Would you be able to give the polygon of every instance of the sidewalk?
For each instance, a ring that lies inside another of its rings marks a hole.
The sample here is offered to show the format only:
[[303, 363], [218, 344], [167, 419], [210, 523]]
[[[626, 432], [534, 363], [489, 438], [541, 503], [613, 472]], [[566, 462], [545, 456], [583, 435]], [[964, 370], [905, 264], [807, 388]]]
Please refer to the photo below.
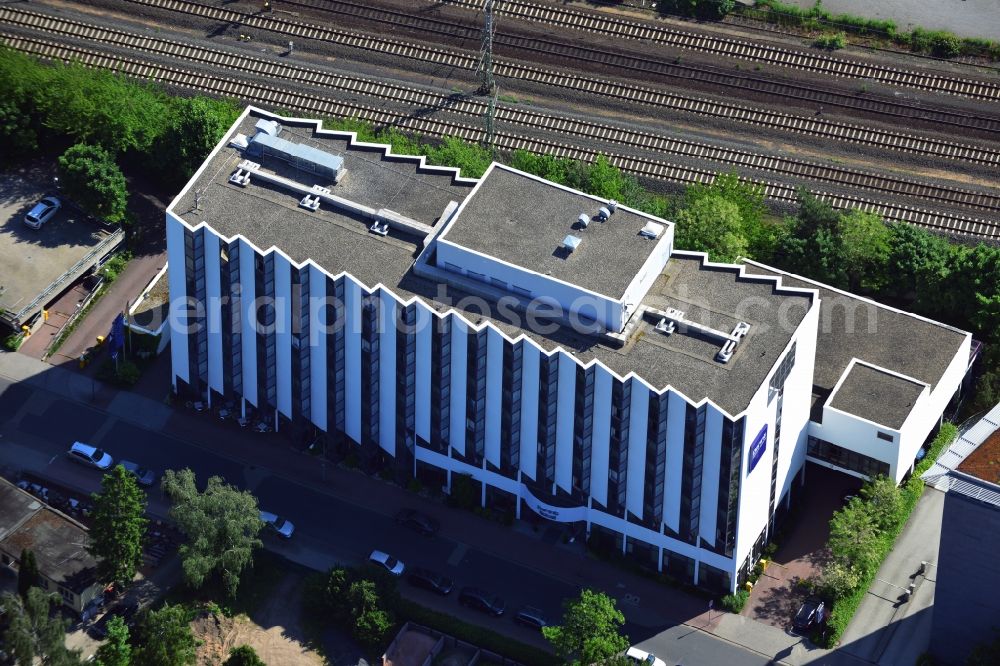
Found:
[[[79, 356], [88, 348], [95, 344], [97, 336], [107, 336], [115, 316], [140, 294], [147, 284], [166, 263], [166, 252], [134, 257], [122, 273], [101, 297], [52, 357], [50, 362], [55, 365], [78, 363]], [[52, 331], [47, 331], [43, 328], [24, 344], [38, 340], [26, 351], [37, 358], [53, 337]], [[97, 370], [92, 366], [91, 372]]]
[[[795, 636], [740, 616], [709, 610], [704, 600], [557, 545], [548, 545], [538, 538], [420, 496], [358, 472], [331, 465], [319, 465], [315, 457], [291, 448], [280, 434], [252, 434], [212, 417], [211, 413], [172, 409], [161, 402], [126, 391], [119, 391], [64, 368], [50, 366], [20, 354], [0, 354], [0, 374], [106, 410], [123, 420], [157, 429], [238, 462], [267, 469], [271, 473], [308, 488], [390, 516], [403, 507], [414, 507], [441, 520], [441, 535], [462, 543], [473, 544], [495, 555], [576, 587], [585, 586], [599, 589], [616, 598], [630, 622], [647, 630], [644, 636], [632, 636], [633, 643], [654, 635], [671, 625], [679, 623], [787, 664], [804, 664], [819, 660], [825, 663], [864, 663], [842, 653], [808, 648]], [[312, 560], [322, 560], [321, 553], [312, 553]]]

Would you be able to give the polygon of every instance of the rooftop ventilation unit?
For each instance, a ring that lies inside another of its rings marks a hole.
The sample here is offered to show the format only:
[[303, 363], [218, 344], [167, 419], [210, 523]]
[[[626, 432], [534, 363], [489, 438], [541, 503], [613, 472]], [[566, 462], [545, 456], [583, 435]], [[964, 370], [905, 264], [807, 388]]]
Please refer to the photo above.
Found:
[[603, 206], [599, 207], [598, 216], [601, 222], [607, 221], [610, 217], [612, 213], [608, 207]]
[[238, 168], [229, 178], [229, 182], [242, 187], [246, 187], [250, 181], [250, 176], [249, 171], [244, 171], [244, 168]]
[[563, 239], [562, 246], [572, 253], [581, 243], [582, 239], [576, 236], [568, 235]]
[[263, 133], [276, 138], [280, 133], [282, 128], [280, 124], [274, 121], [263, 119], [259, 119], [256, 124], [255, 127], [258, 133]]
[[320, 203], [320, 197], [316, 196], [306, 195], [299, 201], [299, 206], [315, 212], [319, 209]]
[[735, 341], [729, 340], [724, 345], [719, 351], [716, 356], [716, 360], [724, 364], [729, 362], [733, 355], [737, 344]]
[[654, 329], [668, 336], [676, 331], [676, 323], [672, 320], [668, 321], [665, 317], [660, 319]]
[[647, 222], [639, 233], [640, 236], [651, 239], [657, 239], [662, 233], [664, 229], [663, 225], [653, 222]]
[[734, 328], [731, 335], [738, 340], [740, 340], [749, 332], [750, 328], [750, 323], [740, 321]]
[[238, 133], [230, 140], [229, 145], [232, 147], [237, 149], [241, 151], [245, 150], [249, 144], [249, 140], [246, 134]]
[[611, 214], [615, 213], [618, 206], [618, 202], [617, 201], [612, 199], [608, 201], [608, 205], [607, 206]]
[[389, 229], [389, 224], [385, 222], [375, 222], [369, 229], [370, 232], [381, 236], [387, 236]]
[[587, 228], [591, 220], [589, 216], [583, 213], [582, 212], [579, 216], [577, 221], [580, 227]]
[[665, 311], [666, 318], [670, 318], [676, 321], [679, 320], [683, 320], [685, 317], [685, 312], [676, 309], [669, 306]]
[[307, 145], [292, 142], [264, 132], [258, 132], [251, 140], [246, 152], [250, 156], [255, 158], [268, 156], [283, 160], [295, 167], [330, 178], [335, 182], [339, 182], [345, 172], [343, 158]]

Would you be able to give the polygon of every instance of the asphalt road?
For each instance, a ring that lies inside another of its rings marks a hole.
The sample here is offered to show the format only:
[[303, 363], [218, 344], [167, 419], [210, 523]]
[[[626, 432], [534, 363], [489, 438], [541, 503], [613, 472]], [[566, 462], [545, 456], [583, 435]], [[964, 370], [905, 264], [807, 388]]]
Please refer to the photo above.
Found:
[[[468, 618], [537, 644], [541, 640], [528, 629], [516, 628], [509, 618], [522, 604], [539, 607], [554, 619], [560, 618], [563, 599], [576, 595], [575, 587], [522, 565], [509, 562], [482, 549], [438, 536], [427, 538], [395, 525], [393, 518], [365, 508], [363, 497], [351, 503], [316, 491], [264, 470], [219, 456], [209, 450], [158, 431], [128, 423], [102, 411], [37, 388], [12, 383], [0, 377], [0, 465], [7, 470], [25, 469], [91, 492], [99, 488], [100, 474], [67, 460], [65, 452], [74, 439], [101, 446], [116, 460], [129, 459], [156, 470], [190, 467], [202, 484], [210, 475], [222, 476], [227, 482], [255, 493], [261, 508], [286, 517], [296, 525], [295, 536], [285, 544], [268, 538], [269, 546], [280, 552], [287, 549], [322, 554], [312, 559], [320, 569], [334, 562], [361, 563], [374, 547], [389, 552], [411, 566], [423, 566], [453, 578], [457, 586], [473, 585], [497, 592], [506, 600], [508, 612], [504, 618]], [[626, 623], [625, 631], [635, 639], [648, 638], [641, 645], [672, 664], [766, 664], [768, 659], [685, 625], [649, 627]], [[466, 617], [470, 612], [458, 606], [456, 599], [432, 599], [428, 593], [413, 591], [434, 606]], [[167, 506], [158, 487], [150, 490], [151, 508]]]

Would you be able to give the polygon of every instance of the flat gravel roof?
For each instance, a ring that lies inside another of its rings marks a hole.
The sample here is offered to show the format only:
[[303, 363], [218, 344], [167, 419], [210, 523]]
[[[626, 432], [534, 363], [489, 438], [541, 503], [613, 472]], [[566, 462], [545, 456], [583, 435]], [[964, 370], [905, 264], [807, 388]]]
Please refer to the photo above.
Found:
[[841, 291], [820, 283], [753, 262], [747, 262], [749, 272], [781, 276], [784, 285], [816, 289], [820, 292], [820, 321], [816, 353], [814, 384], [822, 390], [833, 390], [853, 358], [911, 377], [934, 388], [968, 336], [966, 332]]
[[[598, 211], [608, 201], [569, 189], [500, 165], [495, 165], [484, 177], [441, 238], [461, 246], [540, 274], [546, 275], [618, 300], [636, 276], [658, 241], [638, 235], [647, 222], [657, 222], [657, 218], [619, 208], [606, 222], [599, 222]], [[581, 242], [575, 251], [567, 252], [561, 247], [568, 234], [580, 238]], [[577, 223], [582, 213], [593, 219], [585, 229]]]
[[[371, 221], [324, 204], [314, 213], [298, 207], [299, 196], [252, 177], [246, 189], [227, 182], [243, 156], [228, 146], [210, 160], [196, 183], [169, 210], [193, 226], [203, 221], [226, 238], [240, 234], [265, 251], [276, 246], [298, 263], [310, 259], [334, 276], [345, 271], [370, 288], [381, 284], [405, 301], [416, 296], [440, 313], [455, 309], [476, 325], [487, 320], [514, 340], [524, 334], [548, 352], [560, 346], [585, 363], [596, 358], [622, 377], [634, 372], [658, 390], [671, 386], [696, 402], [707, 397], [733, 416], [742, 412], [774, 367], [812, 303], [813, 294], [778, 288], [775, 278], [741, 276], [739, 267], [704, 267], [701, 255], [674, 254], [642, 303], [660, 310], [670, 307], [685, 311], [688, 319], [727, 333], [741, 320], [752, 326], [728, 365], [714, 360], [722, 342], [681, 331], [669, 337], [654, 330], [655, 321], [637, 321], [631, 327], [624, 347], [611, 346], [601, 337], [579, 332], [566, 325], [552, 325], [544, 334], [528, 328], [523, 316], [479, 297], [465, 309], [462, 299], [472, 294], [416, 274], [412, 268], [425, 239], [392, 230], [384, 238], [367, 232]], [[595, 221], [579, 234], [585, 241], [569, 262], [548, 255], [509, 240], [514, 234], [488, 222], [494, 216], [518, 227], [517, 211], [526, 207], [537, 212], [551, 238], [564, 237], [581, 211], [595, 214], [602, 200], [547, 185], [512, 171], [496, 168], [459, 216], [470, 224], [455, 224], [447, 238], [455, 243], [494, 243], [498, 254], [525, 250], [525, 261], [552, 262], [553, 275], [619, 298], [657, 242], [637, 235], [650, 218], [620, 209], [606, 223]], [[373, 208], [386, 207], [433, 227], [450, 201], [464, 201], [474, 184], [417, 168], [415, 162], [382, 157], [381, 150], [351, 147], [345, 139], [320, 139], [327, 149], [343, 156], [348, 175], [338, 184], [324, 184], [336, 195]], [[311, 186], [314, 175], [304, 176], [279, 159], [263, 163], [262, 168]], [[312, 136], [312, 128], [284, 126], [282, 137], [303, 141]], [[252, 134], [258, 116], [251, 113], [236, 131]], [[201, 190], [199, 209], [195, 211], [194, 190]]]
[[[409, 268], [423, 239], [392, 230], [386, 238], [368, 232], [373, 220], [323, 203], [315, 213], [298, 206], [301, 195], [253, 177], [245, 188], [227, 182], [244, 157], [236, 148], [225, 147], [210, 160], [197, 180], [169, 210], [193, 226], [205, 221], [225, 238], [241, 234], [264, 251], [276, 246], [298, 263], [310, 258], [333, 274], [347, 271], [370, 286], [396, 279]], [[332, 136], [314, 131], [314, 124], [293, 125], [282, 122], [281, 138], [313, 146], [343, 157], [347, 174], [339, 183], [323, 182], [316, 174], [298, 169], [279, 159], [264, 158], [261, 168], [309, 187], [316, 184], [329, 188], [334, 195], [374, 209], [386, 208], [432, 227], [450, 202], [462, 202], [476, 181], [457, 181], [451, 172], [421, 168], [413, 158], [385, 157], [383, 148], [352, 145], [346, 135]], [[252, 135], [258, 119], [269, 115], [251, 113], [227, 137], [227, 142], [237, 133]], [[195, 191], [201, 192], [196, 210]]]
[[900, 429], [926, 386], [919, 383], [862, 363], [855, 363], [849, 371], [843, 382], [833, 394], [829, 404], [834, 408], [892, 429]]

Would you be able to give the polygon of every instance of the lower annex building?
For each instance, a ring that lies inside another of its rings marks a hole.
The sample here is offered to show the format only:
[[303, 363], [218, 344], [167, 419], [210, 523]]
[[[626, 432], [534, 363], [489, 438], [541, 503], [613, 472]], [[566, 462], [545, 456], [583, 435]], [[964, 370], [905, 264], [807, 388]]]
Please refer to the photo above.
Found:
[[[526, 510], [551, 521], [580, 523], [595, 546], [618, 550], [657, 570], [708, 588], [731, 591], [744, 580], [805, 478], [806, 457], [854, 474], [889, 473], [901, 479], [962, 381], [969, 363], [969, 334], [921, 320], [937, 333], [933, 366], [923, 374], [874, 349], [891, 341], [867, 332], [857, 354], [822, 322], [843, 323], [844, 316], [823, 317], [825, 287], [757, 265], [738, 266], [709, 263], [703, 254], [674, 250], [674, 224], [495, 163], [480, 179], [461, 178], [455, 169], [427, 166], [422, 158], [392, 155], [387, 146], [360, 143], [352, 133], [322, 130], [318, 122], [284, 118], [249, 107], [166, 211], [174, 390], [212, 402], [224, 401], [306, 441], [317, 437], [372, 466], [389, 466], [401, 480], [415, 476], [451, 488], [457, 474], [473, 479], [484, 505], [508, 505], [520, 519]], [[860, 306], [872, 323], [911, 317], [867, 302]], [[867, 387], [887, 392], [885, 414], [868, 404]], [[818, 341], [836, 346], [836, 354], [817, 347]]]

